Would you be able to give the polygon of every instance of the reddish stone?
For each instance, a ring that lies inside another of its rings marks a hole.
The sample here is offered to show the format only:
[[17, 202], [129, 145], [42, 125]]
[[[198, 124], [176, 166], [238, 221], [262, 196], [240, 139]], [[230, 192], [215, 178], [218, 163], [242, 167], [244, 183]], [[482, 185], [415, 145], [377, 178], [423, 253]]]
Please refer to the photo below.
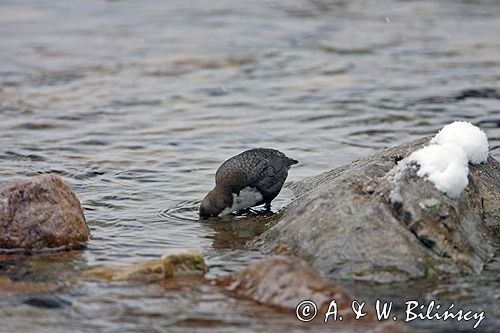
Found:
[[15, 249], [34, 250], [66, 248], [80, 248], [84, 246], [90, 235], [80, 203], [73, 191], [64, 183], [60, 177], [53, 175], [41, 175], [25, 180], [11, 183], [0, 186], [0, 250], [10, 250]]

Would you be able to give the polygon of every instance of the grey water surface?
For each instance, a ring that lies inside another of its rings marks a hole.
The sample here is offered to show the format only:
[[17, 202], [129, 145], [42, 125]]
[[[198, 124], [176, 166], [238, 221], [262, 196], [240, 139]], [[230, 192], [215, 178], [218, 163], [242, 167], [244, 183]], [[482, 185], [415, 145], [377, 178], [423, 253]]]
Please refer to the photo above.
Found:
[[[215, 169], [226, 159], [248, 148], [273, 147], [300, 161], [289, 173], [289, 182], [320, 173], [389, 146], [431, 134], [453, 120], [465, 120], [481, 127], [488, 135], [492, 155], [500, 159], [500, 2], [493, 0], [444, 0], [440, 1], [366, 0], [188, 1], [180, 0], [110, 1], [84, 0], [66, 1], [0, 1], [0, 184], [40, 173], [57, 173], [71, 186], [81, 200], [93, 236], [85, 251], [62, 254], [58, 261], [40, 255], [28, 259], [47, 275], [29, 277], [40, 281], [64, 271], [105, 264], [135, 263], [159, 256], [171, 248], [197, 248], [203, 253], [210, 267], [209, 278], [237, 270], [263, 255], [245, 248], [244, 243], [265, 229], [245, 216], [217, 223], [199, 223], [196, 206], [213, 185]], [[85, 283], [35, 301], [27, 296], [0, 298], [0, 332], [260, 332], [301, 331], [307, 329], [292, 316], [248, 301], [234, 299], [208, 286], [193, 286], [171, 291], [161, 286], [132, 286]], [[478, 330], [497, 333], [500, 326], [500, 266], [494, 263], [480, 276], [450, 279], [437, 286], [411, 288], [411, 297], [430, 299], [445, 294], [445, 301], [458, 301], [475, 310], [486, 309], [486, 319]], [[354, 285], [349, 288], [357, 297], [399, 297], [408, 286]], [[411, 324], [425, 332], [470, 331], [471, 323], [415, 321]], [[274, 202], [274, 213], [294, 199], [286, 188]]]

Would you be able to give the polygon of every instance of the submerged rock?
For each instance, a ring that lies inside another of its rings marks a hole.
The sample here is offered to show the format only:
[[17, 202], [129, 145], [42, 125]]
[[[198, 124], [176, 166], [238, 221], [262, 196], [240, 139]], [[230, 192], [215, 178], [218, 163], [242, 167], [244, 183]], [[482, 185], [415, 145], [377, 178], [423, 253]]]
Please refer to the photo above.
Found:
[[159, 259], [150, 261], [143, 263], [127, 266], [105, 266], [89, 269], [82, 272], [80, 276], [84, 279], [101, 280], [112, 282], [125, 281], [140, 283], [148, 283], [159, 282], [169, 278], [189, 276], [203, 276], [206, 270], [206, 268], [203, 257], [199, 252], [191, 250], [179, 250], [164, 255]]
[[53, 175], [40, 175], [29, 179], [0, 186], [0, 239], [0, 250], [14, 250], [18, 249], [33, 250], [68, 248], [81, 248], [88, 239], [90, 234], [79, 200], [71, 189], [64, 183], [60, 177]]
[[12, 295], [27, 294], [31, 295], [36, 294], [41, 294], [52, 293], [60, 289], [62, 287], [56, 283], [44, 282], [15, 281], [13, 281], [6, 277], [0, 275], [0, 295], [1, 297]]
[[322, 277], [308, 265], [297, 258], [281, 255], [267, 258], [259, 261], [242, 270], [214, 280], [212, 284], [223, 287], [235, 296], [248, 298], [263, 304], [271, 305], [294, 310], [299, 303], [304, 300], [311, 300], [317, 305], [318, 309], [326, 311], [331, 300], [335, 299], [339, 307], [339, 314], [346, 317], [353, 314], [350, 310], [351, 298], [346, 289]]
[[493, 243], [500, 241], [500, 163], [490, 156], [485, 164], [470, 165], [468, 186], [458, 199], [451, 199], [441, 192], [429, 181], [416, 175], [416, 168], [410, 168], [395, 181], [390, 172], [401, 159], [428, 143], [429, 139], [424, 138], [392, 148], [322, 174], [293, 184], [291, 188], [297, 198], [284, 212], [281, 220], [261, 236], [256, 243], [266, 252], [276, 252], [284, 249], [305, 259], [327, 276], [336, 279], [353, 279], [386, 282], [426, 276], [442, 273], [472, 273], [481, 271], [482, 267], [493, 256]]
[[[345, 288], [323, 277], [309, 265], [295, 257], [281, 255], [271, 257], [258, 261], [241, 271], [213, 280], [211, 284], [224, 288], [230, 292], [232, 296], [250, 299], [266, 305], [294, 311], [298, 309], [301, 314], [303, 301], [313, 301], [317, 309], [309, 308], [310, 312], [306, 311], [306, 315], [298, 314], [304, 319], [310, 318], [316, 323], [322, 326], [327, 325], [330, 330], [334, 332], [414, 332], [411, 328], [390, 321], [380, 322], [376, 319], [372, 306], [366, 304], [361, 308], [365, 315], [357, 320], [351, 306], [354, 300]], [[333, 310], [337, 310], [334, 323], [332, 314], [325, 316], [329, 310]], [[330, 306], [334, 299], [336, 308]], [[315, 318], [308, 317], [315, 312]], [[315, 327], [309, 327], [314, 331]], [[357, 304], [365, 301], [361, 300]]]

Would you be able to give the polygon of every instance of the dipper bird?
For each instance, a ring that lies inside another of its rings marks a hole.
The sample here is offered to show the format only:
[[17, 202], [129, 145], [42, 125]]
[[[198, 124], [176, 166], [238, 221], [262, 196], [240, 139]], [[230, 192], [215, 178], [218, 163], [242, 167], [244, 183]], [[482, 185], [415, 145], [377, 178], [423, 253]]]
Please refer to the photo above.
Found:
[[215, 176], [215, 188], [207, 194], [201, 203], [199, 213], [202, 218], [227, 215], [233, 212], [259, 205], [265, 204], [267, 209], [270, 209], [271, 202], [279, 193], [288, 175], [288, 171], [292, 165], [297, 164], [299, 161], [289, 158], [278, 150], [266, 148], [257, 148], [245, 151], [225, 161], [218, 169]]

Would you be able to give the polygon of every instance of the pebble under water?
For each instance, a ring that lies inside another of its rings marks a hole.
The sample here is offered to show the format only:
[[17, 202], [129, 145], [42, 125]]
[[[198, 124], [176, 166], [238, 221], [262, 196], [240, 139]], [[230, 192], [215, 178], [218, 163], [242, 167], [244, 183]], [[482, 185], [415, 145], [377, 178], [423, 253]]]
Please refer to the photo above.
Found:
[[[60, 175], [80, 198], [92, 235], [87, 250], [25, 257], [16, 278], [42, 282], [63, 279], [65, 273], [96, 265], [136, 263], [155, 258], [172, 248], [199, 248], [210, 267], [208, 278], [238, 270], [263, 255], [245, 247], [245, 243], [266, 229], [265, 217], [256, 219], [257, 211], [215, 222], [199, 223], [197, 213], [199, 202], [213, 186], [215, 170], [226, 159], [252, 147], [272, 147], [301, 162], [289, 171], [288, 183], [329, 170], [376, 151], [437, 132], [442, 126], [456, 120], [466, 120], [487, 132], [492, 156], [500, 159], [500, 4], [492, 0], [401, 1], [397, 0], [368, 1], [286, 0], [270, 1], [91, 1], [52, 2], [0, 1], [0, 184], [43, 173]], [[0, 297], [0, 332], [219, 332], [300, 332], [309, 329], [292, 315], [248, 301], [235, 299], [208, 285], [144, 286], [86, 282], [49, 294]], [[401, 294], [420, 299], [440, 299], [487, 312], [480, 332], [498, 332], [500, 304], [498, 255], [479, 276], [451, 277], [443, 281], [400, 285], [346, 284], [353, 295], [370, 301], [382, 297], [402, 303]], [[454, 322], [414, 321], [411, 325], [425, 332], [467, 332], [472, 325]], [[294, 198], [286, 186], [273, 203], [275, 214]], [[314, 330], [332, 331], [328, 324]]]

